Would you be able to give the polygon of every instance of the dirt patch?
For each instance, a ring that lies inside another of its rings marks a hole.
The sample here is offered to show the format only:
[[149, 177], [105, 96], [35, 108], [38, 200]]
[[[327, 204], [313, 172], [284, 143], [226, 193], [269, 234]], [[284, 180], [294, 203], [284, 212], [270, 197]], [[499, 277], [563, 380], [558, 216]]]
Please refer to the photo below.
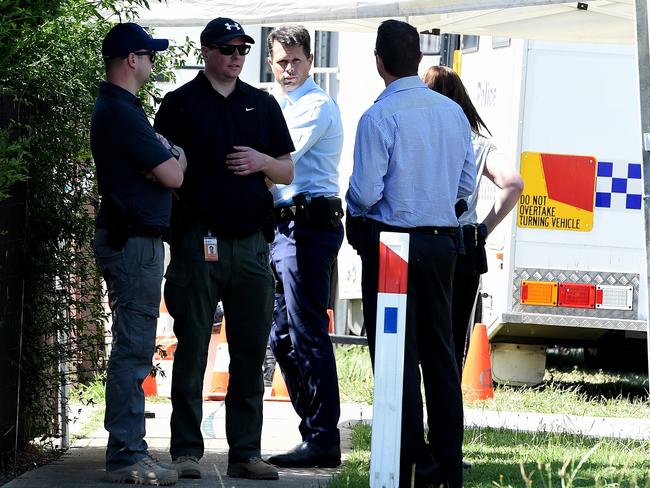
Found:
[[64, 451], [35, 445], [29, 445], [23, 450], [18, 452], [15, 463], [13, 453], [7, 453], [0, 458], [0, 486], [5, 484], [26, 472], [39, 467], [61, 457]]

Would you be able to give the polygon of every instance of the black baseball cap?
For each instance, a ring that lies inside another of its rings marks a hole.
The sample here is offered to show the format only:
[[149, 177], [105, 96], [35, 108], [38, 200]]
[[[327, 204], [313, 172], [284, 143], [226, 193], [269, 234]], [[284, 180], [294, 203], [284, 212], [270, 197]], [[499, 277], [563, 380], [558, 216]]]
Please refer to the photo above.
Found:
[[213, 45], [219, 45], [238, 37], [243, 37], [245, 41], [250, 44], [254, 44], [255, 42], [253, 38], [245, 34], [243, 27], [237, 22], [228, 18], [220, 17], [214, 19], [208, 23], [200, 35], [200, 41], [202, 46]]
[[167, 49], [169, 45], [168, 39], [153, 39], [140, 25], [133, 23], [121, 23], [116, 25], [108, 32], [103, 41], [102, 46], [102, 55], [104, 59], [107, 59], [127, 56], [129, 53], [141, 50], [156, 51], [163, 51]]

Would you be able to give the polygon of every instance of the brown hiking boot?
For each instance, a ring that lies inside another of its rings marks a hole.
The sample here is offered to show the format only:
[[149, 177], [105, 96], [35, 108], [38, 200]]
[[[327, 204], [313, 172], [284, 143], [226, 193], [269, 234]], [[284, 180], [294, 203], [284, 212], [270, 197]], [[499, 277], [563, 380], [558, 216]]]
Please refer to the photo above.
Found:
[[198, 458], [194, 456], [180, 456], [173, 461], [174, 467], [177, 470], [179, 478], [201, 479], [201, 473]]
[[150, 457], [146, 457], [132, 465], [112, 471], [107, 472], [109, 480], [115, 483], [130, 483], [134, 484], [163, 486], [175, 484], [178, 479], [178, 475], [175, 469], [170, 469], [163, 466]]
[[231, 477], [252, 479], [255, 480], [277, 480], [279, 477], [277, 469], [265, 461], [257, 457], [252, 457], [245, 461], [234, 463], [229, 462], [227, 470], [227, 475]]

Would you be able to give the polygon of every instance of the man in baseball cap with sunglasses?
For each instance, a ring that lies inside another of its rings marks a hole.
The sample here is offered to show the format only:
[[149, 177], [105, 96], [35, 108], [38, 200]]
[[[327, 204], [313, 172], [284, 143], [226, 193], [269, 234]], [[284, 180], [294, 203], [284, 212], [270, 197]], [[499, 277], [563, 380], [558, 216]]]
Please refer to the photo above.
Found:
[[106, 470], [110, 481], [140, 484], [170, 485], [178, 480], [177, 472], [171, 465], [163, 465], [149, 455], [145, 436], [144, 397], [142, 383], [151, 370], [155, 341], [164, 258], [163, 238], [169, 234], [171, 211], [171, 189], [181, 187], [186, 163], [184, 152], [157, 135], [151, 125], [136, 94], [149, 79], [155, 53], [167, 49], [168, 39], [154, 39], [137, 24], [125, 23], [114, 26], [107, 34], [102, 45], [102, 56], [105, 62], [106, 81], [101, 81], [92, 116], [90, 139], [101, 201], [97, 217], [93, 247], [97, 263], [106, 281], [112, 314], [112, 348], [107, 370], [105, 427], [109, 433], [106, 455]]
[[268, 240], [273, 238], [273, 199], [266, 182], [288, 184], [293, 180], [292, 140], [279, 105], [272, 96], [241, 81], [239, 77], [253, 40], [236, 20], [220, 17], [207, 24], [200, 37], [205, 68], [191, 81], [166, 95], [156, 116], [154, 126], [159, 133], [186, 148], [188, 156], [188, 171], [172, 214], [171, 260], [166, 274], [165, 301], [174, 322], [174, 331], [178, 340], [172, 377], [171, 456], [181, 478], [201, 478], [199, 461], [205, 452], [202, 434], [202, 388], [214, 313], [220, 298], [225, 311], [230, 359], [228, 392], [226, 398], [226, 433], [229, 446], [227, 474], [232, 477], [266, 480], [278, 480], [277, 469], [261, 459], [262, 410], [264, 389], [262, 371], [274, 302], [274, 280], [270, 269]]

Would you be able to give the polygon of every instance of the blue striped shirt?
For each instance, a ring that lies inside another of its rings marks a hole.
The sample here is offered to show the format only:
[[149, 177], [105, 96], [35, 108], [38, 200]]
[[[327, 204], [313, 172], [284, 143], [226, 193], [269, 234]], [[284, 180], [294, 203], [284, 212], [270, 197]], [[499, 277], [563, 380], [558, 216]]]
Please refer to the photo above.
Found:
[[354, 153], [354, 166], [346, 199], [349, 215], [366, 216], [382, 223], [405, 228], [427, 226], [458, 226], [454, 206], [457, 199], [471, 195], [475, 189], [476, 173], [470, 126], [461, 108], [455, 102], [429, 89], [416, 75], [398, 79], [389, 84], [372, 106], [363, 115], [358, 123]]
[[339, 192], [338, 170], [343, 144], [343, 131], [339, 107], [309, 76], [301, 86], [286, 94], [274, 92], [282, 110], [296, 150], [291, 153], [295, 166], [293, 183], [286, 185], [276, 185], [272, 189], [275, 206], [291, 205], [293, 195], [304, 192], [311, 196], [337, 196]]

